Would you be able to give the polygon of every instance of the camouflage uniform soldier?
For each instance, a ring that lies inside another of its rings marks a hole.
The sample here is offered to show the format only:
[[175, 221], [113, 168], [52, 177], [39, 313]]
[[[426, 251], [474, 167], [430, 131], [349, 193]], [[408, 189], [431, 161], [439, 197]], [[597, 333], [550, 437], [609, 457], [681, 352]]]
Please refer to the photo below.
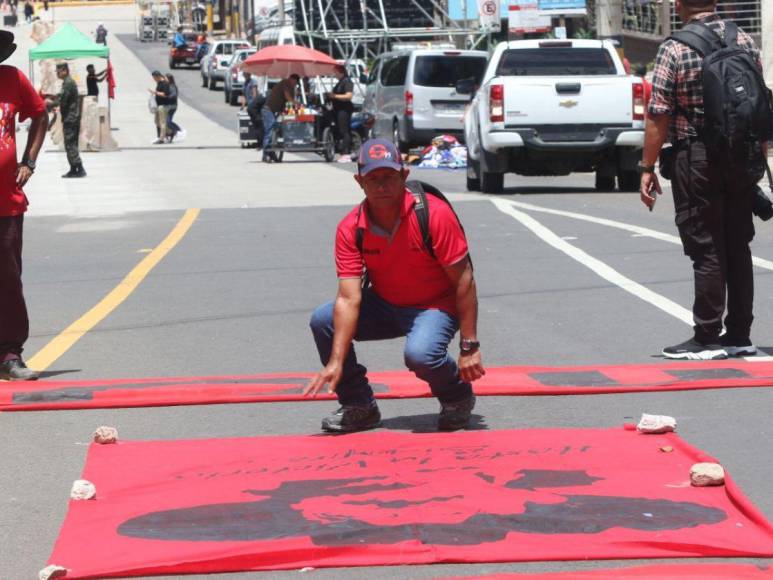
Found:
[[58, 64], [57, 69], [57, 76], [63, 81], [62, 88], [58, 101], [63, 125], [64, 143], [68, 161], [70, 165], [70, 171], [61, 177], [68, 178], [85, 177], [86, 173], [83, 167], [79, 153], [79, 139], [81, 115], [79, 103], [79, 95], [77, 86], [69, 73], [69, 68], [67, 64]]

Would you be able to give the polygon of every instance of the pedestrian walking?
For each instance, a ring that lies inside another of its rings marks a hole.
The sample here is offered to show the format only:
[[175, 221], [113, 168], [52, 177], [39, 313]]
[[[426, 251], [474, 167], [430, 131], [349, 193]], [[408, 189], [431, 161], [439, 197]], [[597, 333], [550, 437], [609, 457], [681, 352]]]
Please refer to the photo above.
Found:
[[351, 162], [351, 149], [352, 145], [351, 128], [351, 118], [354, 110], [353, 99], [354, 84], [348, 74], [345, 66], [339, 65], [335, 71], [335, 76], [339, 80], [331, 92], [327, 94], [327, 98], [331, 100], [335, 119], [336, 128], [340, 138], [341, 146], [341, 154], [338, 160], [340, 162]]
[[652, 210], [657, 195], [662, 193], [654, 167], [664, 142], [669, 138], [673, 146], [661, 155], [661, 174], [671, 178], [677, 225], [685, 254], [691, 258], [694, 272], [695, 297], [693, 306], [694, 334], [688, 341], [663, 349], [663, 356], [673, 359], [718, 359], [733, 355], [751, 355], [757, 352], [750, 335], [753, 318], [753, 275], [750, 243], [754, 236], [752, 205], [757, 183], [764, 171], [765, 142], [773, 133], [770, 103], [761, 73], [760, 54], [750, 36], [730, 21], [723, 21], [715, 12], [716, 0], [676, 0], [676, 8], [685, 27], [659, 46], [654, 69], [652, 97], [649, 106], [641, 171], [641, 201]]
[[56, 75], [63, 82], [60, 94], [53, 99], [54, 104], [58, 105], [63, 126], [64, 144], [70, 169], [66, 174], [62, 175], [63, 178], [81, 178], [87, 175], [83, 167], [79, 151], [79, 141], [81, 118], [80, 98], [77, 85], [70, 75], [69, 66], [65, 62], [56, 65]]
[[99, 22], [95, 34], [95, 43], [102, 44], [106, 46], [107, 42], [108, 31], [102, 22]]
[[[36, 380], [39, 374], [27, 368], [22, 357], [23, 347], [29, 336], [29, 321], [22, 283], [22, 243], [24, 216], [28, 203], [23, 188], [36, 170], [36, 161], [44, 140], [48, 125], [48, 119], [45, 104], [25, 75], [13, 66], [0, 65], [0, 380]], [[17, 163], [16, 134], [16, 114], [20, 121], [32, 119], [21, 163]], [[15, 51], [14, 35], [6, 31], [0, 31], [0, 64]]]
[[264, 135], [264, 128], [261, 114], [261, 110], [265, 103], [265, 98], [259, 94], [257, 81], [256, 77], [245, 71], [244, 73], [244, 86], [243, 107], [246, 111], [255, 130], [258, 147], [262, 146]]
[[97, 74], [93, 65], [89, 64], [87, 67], [87, 75], [86, 79], [87, 91], [87, 96], [99, 97], [99, 83], [104, 81], [107, 75], [107, 69]]
[[[365, 200], [339, 223], [336, 234], [335, 259], [339, 282], [336, 299], [316, 309], [309, 324], [324, 368], [309, 384], [303, 394], [315, 396], [327, 383], [330, 392], [335, 392], [341, 408], [322, 422], [322, 430], [334, 432], [351, 432], [374, 428], [380, 424], [381, 416], [364, 367], [358, 362], [352, 342], [388, 339], [405, 336], [404, 360], [408, 368], [429, 385], [441, 406], [438, 429], [455, 430], [467, 427], [475, 402], [471, 383], [484, 374], [477, 334], [477, 293], [466, 239], [460, 223], [450, 204], [434, 188], [406, 180], [409, 175], [394, 144], [386, 139], [373, 139], [364, 144], [359, 153], [356, 180], [365, 193]], [[458, 363], [448, 354], [448, 346], [459, 329], [461, 338]], [[369, 283], [363, 284], [363, 270]]]
[[31, 23], [34, 15], [34, 8], [29, 0], [25, 0], [24, 7], [24, 13], [26, 23]]
[[149, 89], [149, 92], [154, 96], [156, 105], [156, 110], [154, 114], [154, 119], [156, 127], [157, 138], [152, 144], [162, 144], [166, 142], [168, 130], [167, 128], [168, 112], [169, 83], [160, 71], [156, 70], [151, 73], [156, 85], [154, 89]]
[[284, 79], [275, 85], [270, 92], [266, 102], [261, 111], [264, 129], [263, 150], [262, 160], [269, 163], [276, 160], [275, 154], [271, 149], [271, 141], [273, 134], [273, 129], [276, 122], [276, 116], [283, 113], [288, 103], [296, 107], [295, 93], [295, 89], [300, 80], [299, 75], [293, 74], [288, 78]]
[[168, 142], [172, 143], [178, 134], [184, 135], [184, 130], [174, 122], [174, 116], [177, 110], [179, 93], [173, 74], [167, 74], [166, 78], [169, 86], [169, 90], [167, 100], [168, 104], [167, 121], [167, 128]]

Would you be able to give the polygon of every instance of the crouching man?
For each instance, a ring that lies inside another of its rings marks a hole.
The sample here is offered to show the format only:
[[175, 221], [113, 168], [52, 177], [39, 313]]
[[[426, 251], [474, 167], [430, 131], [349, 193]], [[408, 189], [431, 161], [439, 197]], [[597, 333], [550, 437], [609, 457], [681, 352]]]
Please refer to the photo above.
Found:
[[[382, 419], [364, 367], [358, 363], [352, 342], [406, 337], [404, 359], [408, 368], [427, 383], [441, 404], [438, 430], [455, 430], [467, 427], [475, 402], [471, 383], [484, 375], [477, 333], [477, 298], [475, 282], [464, 231], [453, 209], [439, 192], [426, 191], [414, 182], [409, 188], [406, 182], [409, 171], [403, 167], [401, 157], [392, 142], [375, 138], [361, 147], [355, 179], [364, 191], [365, 200], [341, 221], [336, 232], [335, 259], [339, 281], [337, 299], [318, 308], [313, 314], [310, 325], [324, 369], [307, 386], [304, 394], [314, 396], [327, 384], [330, 392], [336, 392], [341, 408], [322, 422], [322, 429], [331, 432], [354, 432], [378, 427]], [[448, 354], [448, 345], [460, 329], [460, 352], [458, 363]], [[370, 282], [363, 285], [363, 275]]]

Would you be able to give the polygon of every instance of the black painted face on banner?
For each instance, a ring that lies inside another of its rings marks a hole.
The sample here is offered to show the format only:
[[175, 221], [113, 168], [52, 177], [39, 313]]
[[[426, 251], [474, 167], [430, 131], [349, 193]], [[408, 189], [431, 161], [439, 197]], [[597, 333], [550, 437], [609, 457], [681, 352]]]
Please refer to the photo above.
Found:
[[[504, 481], [482, 471], [460, 477], [458, 494], [435, 496], [424, 486], [381, 477], [284, 481], [273, 490], [245, 490], [247, 494], [261, 497], [256, 501], [202, 505], [149, 513], [126, 521], [116, 530], [122, 536], [165, 541], [239, 541], [285, 539], [291, 537], [309, 537], [314, 544], [322, 546], [340, 546], [360, 544], [391, 544], [417, 539], [426, 544], [473, 545], [504, 540], [509, 532], [532, 534], [596, 534], [615, 527], [656, 532], [722, 522], [727, 516], [722, 510], [688, 502], [632, 497], [593, 495], [593, 484], [604, 479], [576, 470], [523, 470]], [[486, 498], [489, 509], [481, 509], [480, 500]], [[456, 477], [453, 471], [443, 477]]]

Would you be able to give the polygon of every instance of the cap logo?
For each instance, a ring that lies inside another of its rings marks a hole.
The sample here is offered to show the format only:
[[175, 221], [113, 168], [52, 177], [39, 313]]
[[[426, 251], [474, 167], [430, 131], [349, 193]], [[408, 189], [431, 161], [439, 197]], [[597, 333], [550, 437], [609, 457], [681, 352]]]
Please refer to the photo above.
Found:
[[375, 160], [392, 159], [391, 153], [384, 144], [375, 144], [370, 147], [368, 151], [368, 155], [371, 160]]

